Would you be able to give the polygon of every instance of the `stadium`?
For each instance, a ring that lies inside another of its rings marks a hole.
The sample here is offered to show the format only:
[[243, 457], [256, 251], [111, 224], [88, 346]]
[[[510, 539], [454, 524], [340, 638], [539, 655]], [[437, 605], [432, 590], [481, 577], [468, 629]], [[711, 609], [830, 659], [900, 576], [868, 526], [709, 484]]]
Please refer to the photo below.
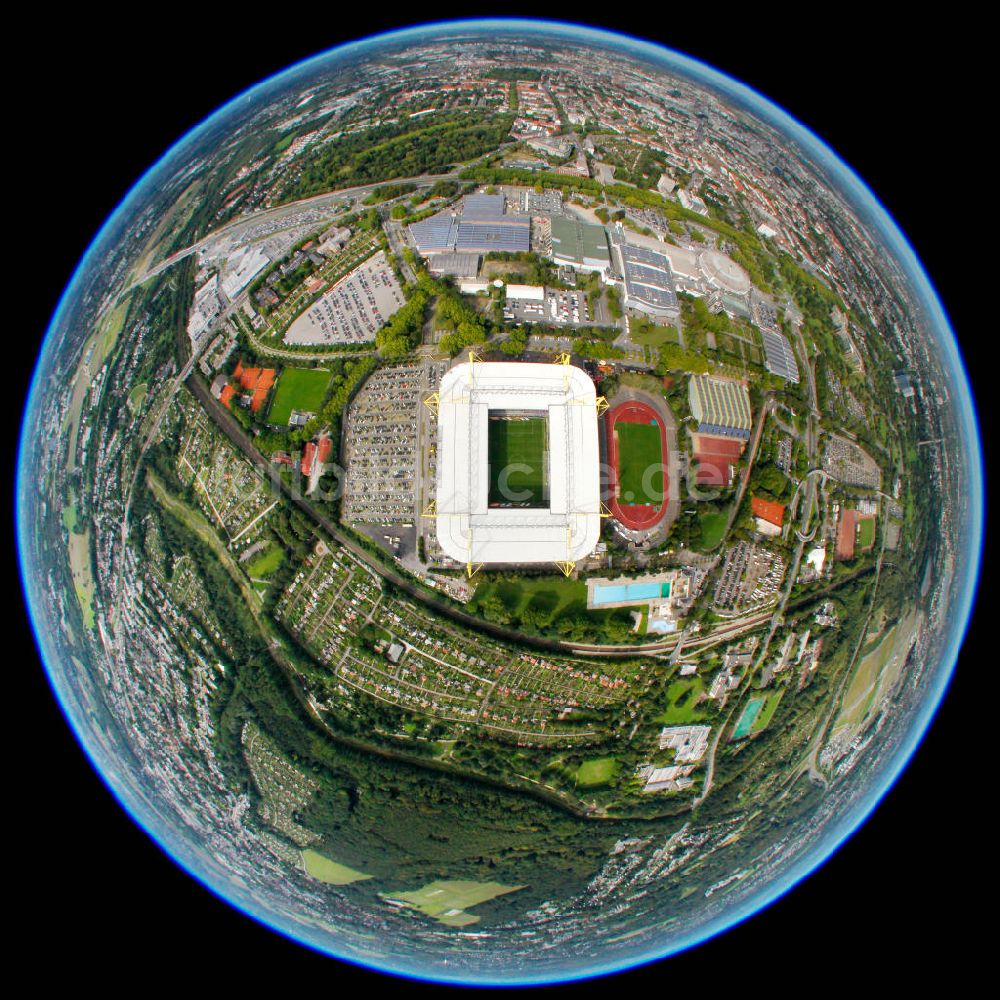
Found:
[[616, 520], [629, 530], [644, 531], [654, 528], [666, 513], [669, 487], [667, 468], [668, 451], [664, 423], [649, 404], [638, 400], [630, 400], [614, 407], [605, 414], [605, 429], [609, 483], [609, 508]]
[[438, 409], [437, 493], [434, 509], [439, 545], [449, 558], [466, 565], [469, 574], [482, 564], [555, 563], [568, 574], [577, 562], [592, 553], [599, 539], [601, 514], [597, 417], [599, 402], [592, 380], [583, 370], [569, 364], [565, 355], [560, 363], [483, 362], [471, 357], [445, 373], [438, 392], [427, 401]]

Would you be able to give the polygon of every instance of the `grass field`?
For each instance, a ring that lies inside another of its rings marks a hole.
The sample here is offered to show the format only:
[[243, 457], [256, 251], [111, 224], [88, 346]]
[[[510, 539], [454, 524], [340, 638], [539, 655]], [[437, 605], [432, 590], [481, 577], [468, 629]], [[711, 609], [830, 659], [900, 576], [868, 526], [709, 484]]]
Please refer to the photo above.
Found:
[[583, 761], [576, 772], [576, 782], [578, 786], [591, 787], [610, 784], [618, 772], [621, 766], [615, 757], [590, 759]]
[[726, 527], [727, 515], [722, 512], [711, 512], [700, 515], [699, 522], [701, 533], [700, 548], [707, 550], [714, 548], [722, 539]]
[[524, 886], [510, 886], [495, 882], [457, 881], [435, 881], [415, 891], [391, 894], [384, 898], [404, 903], [448, 926], [460, 927], [478, 922], [480, 917], [466, 912], [468, 908], [501, 895], [519, 890]]
[[373, 876], [350, 868], [331, 860], [311, 849], [301, 851], [302, 860], [307, 873], [312, 877], [326, 884], [335, 885], [346, 885], [355, 882], [372, 878]]
[[875, 518], [867, 517], [862, 519], [858, 522], [857, 535], [857, 544], [859, 548], [864, 549], [870, 548], [874, 544], [875, 538]]
[[704, 687], [703, 681], [697, 675], [689, 678], [680, 678], [672, 682], [667, 689], [667, 708], [656, 718], [657, 722], [667, 725], [690, 724], [704, 719], [704, 714], [695, 708]]
[[246, 567], [249, 576], [254, 580], [264, 579], [273, 574], [282, 563], [284, 556], [282, 548], [277, 545], [272, 545], [250, 559]]
[[651, 324], [640, 329], [633, 329], [630, 335], [631, 340], [635, 343], [644, 346], [658, 347], [668, 344], [675, 344], [679, 342], [678, 332], [674, 326], [660, 326]]
[[75, 590], [80, 606], [85, 628], [94, 629], [96, 619], [93, 604], [95, 586], [91, 571], [89, 533], [89, 529], [80, 534], [71, 533], [69, 537], [69, 559]]
[[543, 417], [530, 417], [523, 419], [489, 419], [488, 450], [490, 472], [489, 503], [520, 502], [535, 508], [547, 505], [547, 420]]
[[[657, 424], [619, 423], [614, 424], [618, 447], [619, 502], [656, 505], [663, 502], [663, 469], [658, 467], [663, 465], [660, 428]], [[657, 467], [651, 475], [646, 474], [651, 466]]]
[[267, 422], [277, 426], [287, 426], [293, 410], [318, 414], [324, 401], [331, 376], [328, 370], [287, 367], [283, 370], [275, 388]]
[[140, 409], [142, 403], [146, 397], [148, 392], [148, 383], [140, 383], [132, 388], [128, 395], [128, 404], [132, 412], [135, 413]]
[[587, 590], [586, 581], [554, 576], [549, 577], [526, 578], [518, 581], [492, 581], [487, 577], [478, 585], [471, 603], [473, 607], [480, 601], [495, 593], [513, 614], [517, 616], [530, 605], [546, 614], [551, 613], [553, 621], [567, 613], [586, 613]]
[[751, 734], [763, 731], [769, 724], [785, 691], [784, 687], [770, 691], [766, 694], [764, 702], [751, 726], [749, 730]]

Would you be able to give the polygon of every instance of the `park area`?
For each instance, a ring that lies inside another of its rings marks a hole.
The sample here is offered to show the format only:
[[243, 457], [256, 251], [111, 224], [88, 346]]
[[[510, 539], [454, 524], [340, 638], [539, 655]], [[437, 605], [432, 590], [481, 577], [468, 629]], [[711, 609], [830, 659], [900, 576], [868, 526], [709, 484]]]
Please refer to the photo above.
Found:
[[585, 759], [576, 771], [576, 783], [578, 787], [596, 787], [610, 784], [617, 775], [621, 765], [615, 757]]
[[275, 389], [268, 418], [270, 424], [282, 427], [287, 427], [293, 412], [317, 414], [323, 406], [331, 376], [328, 370], [320, 369], [288, 367], [283, 370]]
[[498, 417], [490, 415], [488, 434], [488, 449], [490, 476], [488, 500], [490, 505], [505, 505], [511, 503], [532, 507], [543, 507], [547, 505], [547, 422], [545, 416], [530, 416]]

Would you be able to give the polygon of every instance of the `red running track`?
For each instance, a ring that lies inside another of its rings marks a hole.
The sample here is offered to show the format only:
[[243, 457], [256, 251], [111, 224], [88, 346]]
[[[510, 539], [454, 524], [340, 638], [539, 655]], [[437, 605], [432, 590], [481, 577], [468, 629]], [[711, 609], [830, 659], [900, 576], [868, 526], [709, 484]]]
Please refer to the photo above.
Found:
[[628, 401], [612, 408], [605, 415], [607, 456], [609, 469], [609, 508], [613, 516], [625, 527], [631, 530], [647, 530], [658, 524], [666, 512], [669, 484], [666, 468], [663, 473], [664, 495], [662, 502], [658, 505], [640, 504], [619, 504], [618, 496], [619, 488], [618, 448], [615, 427], [619, 423], [657, 424], [660, 434], [663, 465], [668, 466], [668, 453], [665, 427], [662, 419], [649, 404], [638, 401]]

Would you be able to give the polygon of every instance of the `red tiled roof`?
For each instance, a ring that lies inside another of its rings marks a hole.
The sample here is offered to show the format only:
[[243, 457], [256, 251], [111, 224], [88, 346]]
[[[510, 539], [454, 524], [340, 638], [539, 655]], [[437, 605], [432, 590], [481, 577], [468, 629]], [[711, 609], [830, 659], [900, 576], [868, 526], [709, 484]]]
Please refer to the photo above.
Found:
[[317, 460], [322, 463], [327, 462], [333, 450], [333, 442], [331, 437], [325, 436], [319, 440], [317, 454]]
[[311, 440], [305, 444], [303, 455], [301, 462], [301, 471], [304, 476], [311, 475], [313, 464], [317, 449], [316, 445]]
[[782, 526], [785, 507], [780, 503], [753, 496], [751, 503], [752, 515], [778, 527]]

